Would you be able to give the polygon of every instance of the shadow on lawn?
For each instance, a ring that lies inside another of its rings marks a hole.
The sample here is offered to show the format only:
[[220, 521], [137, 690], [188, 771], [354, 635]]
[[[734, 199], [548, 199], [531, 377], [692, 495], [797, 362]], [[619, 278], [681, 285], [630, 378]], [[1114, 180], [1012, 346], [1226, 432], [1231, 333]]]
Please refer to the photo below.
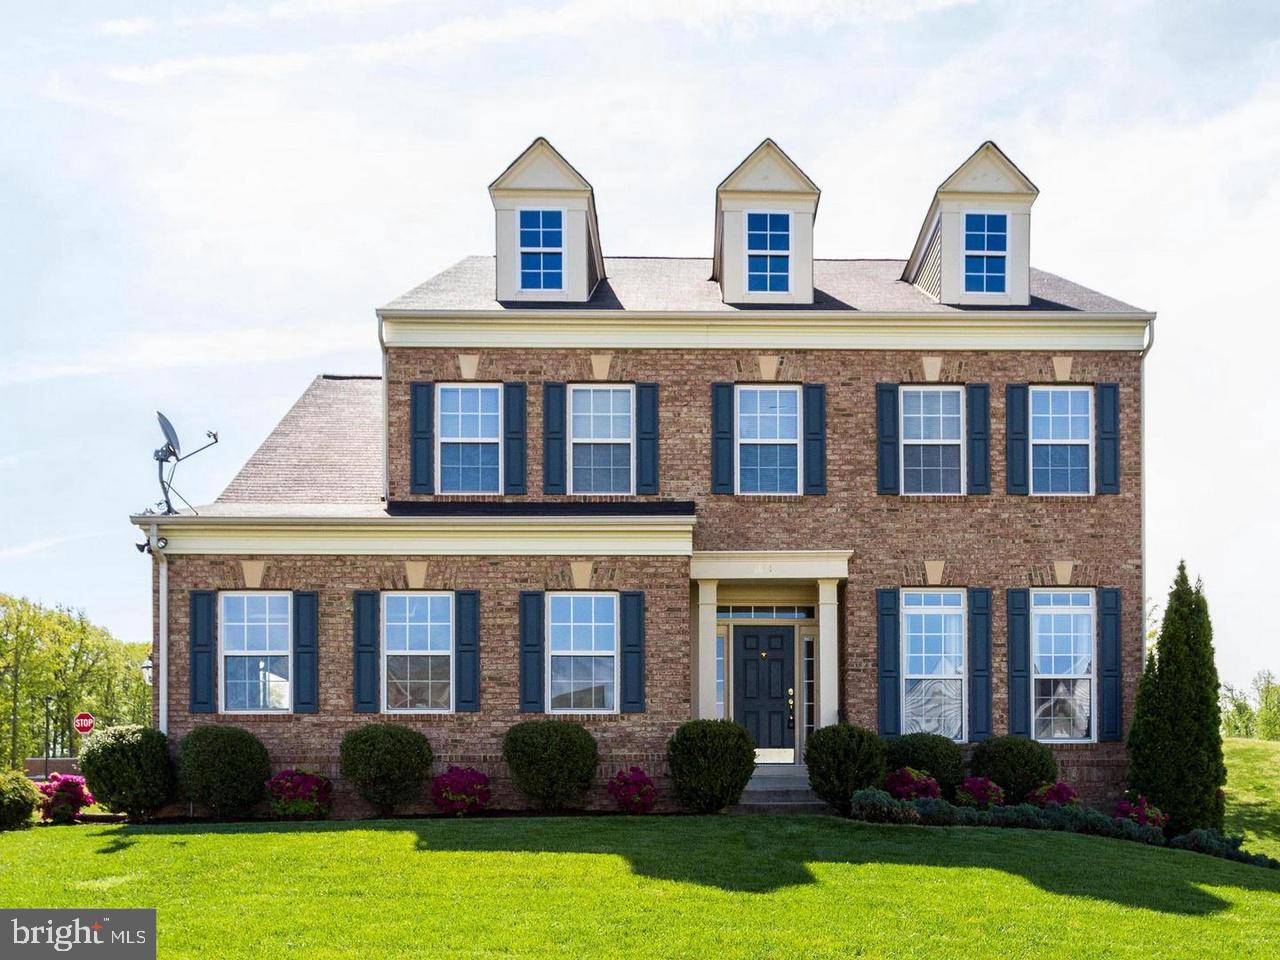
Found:
[[[1247, 833], [1262, 838], [1271, 843], [1280, 842], [1280, 820], [1274, 804], [1258, 800], [1246, 799], [1235, 796], [1229, 800], [1227, 823], [1227, 833]], [[1251, 849], [1251, 845], [1246, 843], [1246, 849]]]

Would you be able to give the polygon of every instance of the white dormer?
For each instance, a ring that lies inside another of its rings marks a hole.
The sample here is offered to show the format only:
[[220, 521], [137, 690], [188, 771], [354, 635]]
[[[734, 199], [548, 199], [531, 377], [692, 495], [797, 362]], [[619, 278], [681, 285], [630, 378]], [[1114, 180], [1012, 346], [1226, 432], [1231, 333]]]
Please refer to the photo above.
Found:
[[488, 187], [496, 213], [496, 299], [501, 302], [586, 302], [605, 275], [592, 185], [581, 176], [545, 138], [538, 138]]
[[902, 277], [942, 303], [960, 305], [1029, 306], [1029, 237], [1030, 211], [1039, 190], [992, 141], [986, 141], [938, 188]]
[[726, 303], [813, 304], [813, 227], [820, 190], [798, 166], [770, 139], [765, 140], [719, 184], [716, 193], [716, 221], [712, 279], [720, 283], [722, 298]]

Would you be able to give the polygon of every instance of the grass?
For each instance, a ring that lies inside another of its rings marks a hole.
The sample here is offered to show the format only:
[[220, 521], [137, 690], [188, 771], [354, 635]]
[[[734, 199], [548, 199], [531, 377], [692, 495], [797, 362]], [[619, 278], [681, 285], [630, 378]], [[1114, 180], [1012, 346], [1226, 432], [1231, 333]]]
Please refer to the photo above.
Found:
[[1226, 819], [1226, 833], [1245, 835], [1245, 849], [1280, 858], [1280, 741], [1228, 739], [1224, 741], [1224, 752], [1228, 771]]
[[397, 820], [349, 823], [116, 826], [89, 825], [33, 829], [0, 837], [0, 907], [159, 907], [161, 957], [247, 958], [288, 953], [313, 958], [470, 956], [593, 957], [911, 957], [988, 956], [1037, 958], [1274, 957], [1280, 954], [1280, 873], [1196, 855], [1089, 837], [1008, 830], [869, 826], [826, 817], [559, 818]]

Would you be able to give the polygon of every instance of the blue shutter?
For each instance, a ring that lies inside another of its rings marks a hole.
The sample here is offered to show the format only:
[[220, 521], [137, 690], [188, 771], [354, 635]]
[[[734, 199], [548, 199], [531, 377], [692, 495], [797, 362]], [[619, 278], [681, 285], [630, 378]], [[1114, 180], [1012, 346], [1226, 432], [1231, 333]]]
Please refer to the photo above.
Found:
[[380, 709], [380, 695], [379, 614], [380, 596], [377, 591], [355, 591], [353, 598], [353, 642], [354, 652], [353, 691], [354, 713], [377, 713]]
[[1006, 388], [1006, 493], [1010, 495], [1027, 495], [1029, 491], [1029, 420], [1028, 409], [1029, 389], [1027, 384], [1008, 384]]
[[526, 384], [522, 382], [508, 382], [503, 385], [503, 403], [504, 425], [503, 447], [504, 491], [507, 495], [526, 495]]
[[733, 383], [712, 383], [712, 449], [711, 454], [712, 494], [732, 494], [734, 490], [733, 465], [734, 461], [734, 412]]
[[318, 593], [311, 591], [293, 593], [293, 632], [294, 682], [293, 713], [316, 713], [318, 709]]
[[620, 711], [624, 713], [642, 713], [645, 709], [645, 594], [641, 591], [625, 591], [620, 594], [621, 680]]
[[213, 713], [216, 709], [215, 688], [216, 613], [217, 597], [216, 591], [190, 591], [189, 599], [190, 713]]
[[900, 733], [901, 723], [899, 596], [898, 589], [878, 589], [876, 593], [878, 660], [878, 731], [882, 736], [895, 736]]
[[992, 662], [991, 638], [992, 592], [989, 588], [970, 588], [968, 592], [968, 610], [969, 708], [969, 722], [968, 739], [975, 742], [987, 739], [992, 735]]
[[803, 494], [808, 495], [823, 495], [827, 493], [826, 474], [826, 388], [824, 384], [804, 384], [803, 389], [804, 450], [804, 481]]
[[1030, 591], [1026, 589], [1012, 589], [1007, 591], [1008, 693], [1009, 734], [1026, 737], [1031, 737], [1031, 710], [1030, 706], [1031, 686], [1030, 664], [1031, 656], [1030, 627]]
[[479, 591], [465, 590], [454, 593], [455, 621], [454, 654], [454, 711], [459, 712], [475, 712], [479, 711], [480, 691], [479, 646]]
[[434, 384], [427, 382], [419, 382], [410, 384], [410, 426], [411, 430], [410, 449], [410, 488], [413, 493], [430, 494], [434, 492], [434, 415], [433, 410]]
[[1121, 626], [1121, 590], [1117, 588], [1102, 588], [1097, 591], [1099, 614], [1099, 703], [1098, 740], [1105, 742], [1119, 742], [1122, 738], [1123, 725], [1122, 718], [1121, 654], [1122, 641]]
[[989, 388], [987, 384], [972, 383], [966, 386], [967, 432], [967, 464], [968, 482], [967, 493], [973, 495], [990, 494], [990, 439]]
[[899, 389], [897, 384], [880, 383], [876, 387], [877, 476], [877, 494], [892, 495], [899, 493], [899, 424], [898, 407]]
[[1119, 463], [1119, 386], [1113, 383], [1100, 383], [1095, 386], [1096, 420], [1096, 431], [1095, 446], [1096, 468], [1095, 490], [1097, 494], [1118, 494], [1120, 490]]
[[556, 382], [546, 382], [543, 387], [543, 481], [544, 495], [566, 494], [567, 455], [566, 438], [566, 384]]
[[656, 495], [659, 491], [659, 452], [658, 387], [657, 383], [636, 383], [635, 388], [636, 418], [636, 481], [635, 490], [638, 495]]
[[521, 591], [519, 602], [519, 681], [520, 713], [544, 713], [544, 635], [545, 629], [544, 612], [545, 606], [544, 593], [540, 591]]

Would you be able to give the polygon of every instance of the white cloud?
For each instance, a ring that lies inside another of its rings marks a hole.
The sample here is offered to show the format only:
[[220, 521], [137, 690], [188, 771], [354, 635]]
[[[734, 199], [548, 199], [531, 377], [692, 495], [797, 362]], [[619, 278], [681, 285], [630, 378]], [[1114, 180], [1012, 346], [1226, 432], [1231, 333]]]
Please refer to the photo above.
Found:
[[101, 534], [81, 534], [52, 537], [48, 537], [14, 545], [0, 546], [0, 563], [6, 563], [27, 558], [63, 544], [91, 539]]
[[155, 22], [147, 17], [134, 17], [101, 21], [96, 26], [96, 31], [104, 35], [122, 37], [137, 37], [153, 32], [156, 28]]

